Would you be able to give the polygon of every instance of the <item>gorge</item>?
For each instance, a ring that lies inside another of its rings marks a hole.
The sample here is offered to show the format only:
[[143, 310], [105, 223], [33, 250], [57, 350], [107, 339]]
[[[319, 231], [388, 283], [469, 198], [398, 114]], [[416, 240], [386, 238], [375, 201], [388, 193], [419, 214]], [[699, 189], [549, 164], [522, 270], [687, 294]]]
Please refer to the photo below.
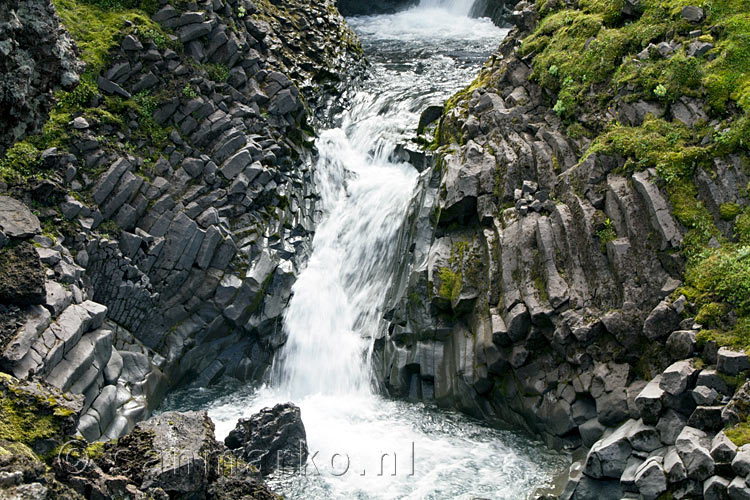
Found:
[[[10, 0], [0, 7], [0, 481], [2, 498], [394, 498], [591, 499], [750, 498], [750, 362], [747, 357], [750, 298], [750, 124], [750, 4], [727, 0], [432, 0], [363, 2], [358, 0]], [[293, 467], [279, 467], [283, 450]]]

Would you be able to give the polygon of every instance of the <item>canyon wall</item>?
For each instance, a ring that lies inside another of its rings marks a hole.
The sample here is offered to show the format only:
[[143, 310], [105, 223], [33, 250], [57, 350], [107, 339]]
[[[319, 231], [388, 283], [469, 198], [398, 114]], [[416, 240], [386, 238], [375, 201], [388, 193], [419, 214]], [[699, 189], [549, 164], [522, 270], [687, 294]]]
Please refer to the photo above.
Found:
[[[10, 16], [32, 31], [38, 22], [52, 27], [46, 35], [60, 39], [34, 48], [11, 46], [15, 58], [30, 58], [52, 72], [76, 67], [76, 88], [66, 91], [59, 75], [30, 83], [38, 86], [29, 101], [37, 103], [25, 132], [38, 131], [11, 146], [1, 164], [0, 211], [2, 275], [2, 369], [18, 378], [38, 377], [62, 390], [85, 396], [78, 430], [89, 440], [120, 437], [149, 415], [170, 388], [187, 381], [206, 386], [224, 375], [247, 381], [261, 377], [277, 349], [285, 340], [279, 322], [298, 272], [307, 257], [317, 214], [313, 181], [313, 122], [364, 68], [359, 43], [331, 2], [212, 1], [167, 3], [100, 7], [96, 2], [61, 0], [54, 5], [41, 0], [11, 5]], [[24, 77], [22, 68], [4, 78]], [[49, 64], [50, 51], [63, 63]], [[64, 29], [77, 43], [77, 53]], [[56, 43], [66, 50], [48, 49]], [[69, 61], [75, 52], [81, 61]]]
[[730, 9], [708, 13], [697, 7], [670, 3], [520, 2], [508, 19], [516, 26], [473, 84], [446, 103], [441, 119], [422, 130], [422, 143], [432, 143], [435, 167], [425, 173], [401, 239], [402, 255], [386, 318], [388, 331], [375, 342], [375, 363], [381, 384], [393, 395], [454, 407], [488, 421], [527, 429], [555, 448], [589, 451], [585, 461], [575, 464], [564, 498], [620, 498], [630, 493], [651, 499], [668, 492], [676, 497], [747, 493], [744, 468], [731, 464], [744, 433], [747, 359], [745, 304], [748, 187], [747, 93], [719, 89], [723, 72], [736, 70], [734, 39], [744, 37]]

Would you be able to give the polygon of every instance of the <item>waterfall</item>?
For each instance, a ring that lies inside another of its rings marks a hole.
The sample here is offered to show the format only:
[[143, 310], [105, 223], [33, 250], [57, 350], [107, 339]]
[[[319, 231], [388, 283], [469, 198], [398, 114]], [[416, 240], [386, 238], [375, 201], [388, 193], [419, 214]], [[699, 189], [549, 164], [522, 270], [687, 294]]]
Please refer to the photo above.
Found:
[[461, 16], [468, 17], [476, 0], [420, 0], [419, 7], [421, 9], [442, 9], [450, 12], [453, 14]]
[[272, 485], [288, 499], [434, 500], [452, 498], [466, 500], [477, 497], [507, 500], [527, 498], [536, 487], [548, 484], [555, 471], [563, 471], [568, 463], [522, 436], [487, 428], [463, 416], [438, 410], [432, 406], [387, 399], [372, 389], [369, 351], [381, 325], [385, 303], [397, 259], [398, 237], [420, 174], [410, 165], [390, 160], [397, 144], [412, 140], [420, 113], [427, 105], [442, 103], [472, 80], [480, 65], [495, 49], [505, 33], [486, 19], [468, 18], [471, 0], [422, 0], [421, 6], [392, 15], [370, 16], [350, 19], [372, 64], [372, 75], [336, 119], [336, 127], [321, 132], [316, 144], [319, 158], [314, 170], [320, 215], [308, 263], [296, 282], [282, 324], [288, 339], [277, 354], [266, 386], [244, 388], [213, 398], [201, 408], [208, 408], [219, 438], [227, 435], [239, 419], [280, 402], [292, 401], [300, 407], [313, 463], [308, 463], [308, 475], [280, 475]]

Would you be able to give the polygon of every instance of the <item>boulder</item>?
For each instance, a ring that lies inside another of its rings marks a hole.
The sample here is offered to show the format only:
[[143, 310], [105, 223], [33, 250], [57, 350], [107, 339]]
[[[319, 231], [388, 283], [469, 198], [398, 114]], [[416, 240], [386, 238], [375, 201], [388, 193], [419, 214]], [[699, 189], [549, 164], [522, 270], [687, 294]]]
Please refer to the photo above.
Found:
[[12, 238], [27, 239], [41, 233], [41, 226], [39, 220], [29, 209], [26, 205], [12, 198], [5, 196], [0, 196], [0, 230], [8, 237]]
[[664, 390], [660, 388], [661, 374], [650, 381], [635, 399], [635, 403], [639, 411], [644, 423], [652, 425], [657, 423], [663, 407], [662, 401], [664, 394]]
[[668, 481], [672, 484], [681, 482], [687, 478], [687, 472], [681, 458], [677, 452], [675, 447], [670, 447], [664, 457], [663, 465]]
[[722, 373], [733, 376], [738, 374], [743, 371], [750, 369], [750, 363], [747, 356], [744, 352], [732, 350], [726, 347], [721, 347], [718, 351], [717, 366], [717, 370]]
[[736, 476], [727, 487], [727, 493], [729, 497], [733, 500], [750, 500], [750, 489], [743, 478], [739, 476]]
[[691, 330], [679, 330], [671, 333], [668, 338], [666, 344], [667, 351], [672, 359], [677, 360], [688, 358], [695, 352], [696, 332]]
[[696, 24], [700, 23], [705, 19], [705, 14], [702, 8], [695, 6], [685, 6], [681, 12], [681, 17], [685, 20], [691, 23]]
[[675, 442], [676, 449], [685, 466], [689, 478], [702, 481], [713, 475], [715, 465], [708, 449], [710, 445], [708, 437], [704, 431], [687, 426], [679, 434]]
[[747, 476], [750, 472], [750, 445], [747, 444], [742, 446], [737, 450], [734, 458], [731, 463], [732, 464], [732, 468], [737, 475], [742, 476]]
[[703, 496], [705, 500], [727, 500], [727, 491], [729, 484], [728, 480], [720, 476], [713, 476], [704, 482]]
[[226, 446], [238, 457], [257, 467], [264, 476], [278, 469], [289, 468], [303, 468], [307, 459], [308, 453], [305, 429], [301, 417], [301, 412], [298, 407], [290, 403], [276, 405], [272, 408], [266, 408], [249, 418], [239, 420], [235, 429], [231, 431], [225, 440]]
[[666, 301], [662, 301], [652, 310], [643, 325], [643, 333], [648, 339], [653, 340], [667, 336], [678, 328], [681, 320], [680, 316]]
[[677, 396], [683, 393], [694, 379], [697, 372], [692, 360], [683, 360], [674, 363], [667, 368], [662, 375], [659, 387], [671, 395]]
[[0, 303], [21, 305], [38, 304], [44, 304], [47, 293], [45, 287], [45, 276], [39, 256], [34, 247], [29, 242], [25, 241], [17, 245], [4, 248], [0, 253]]
[[605, 478], [612, 478], [619, 479], [622, 475], [626, 467], [628, 458], [633, 450], [628, 437], [637, 423], [633, 420], [629, 420], [608, 436], [594, 444], [587, 455], [584, 473], [589, 476], [596, 479]]
[[723, 432], [718, 432], [712, 441], [710, 453], [715, 462], [720, 463], [731, 463], [736, 455], [738, 448]]
[[635, 478], [635, 484], [644, 500], [654, 500], [667, 490], [667, 480], [665, 472], [662, 466], [662, 457], [651, 457], [644, 462], [637, 470]]
[[[214, 439], [214, 425], [204, 410], [195, 412], [166, 412], [137, 424], [135, 433], [120, 440], [119, 446], [127, 447], [141, 433], [146, 433], [151, 439], [147, 444], [141, 443], [128, 449], [144, 463], [132, 463], [133, 468], [140, 466], [143, 479], [142, 489], [160, 488], [172, 497], [189, 498], [200, 498], [207, 487], [210, 478], [217, 470], [220, 451], [220, 444]], [[126, 458], [126, 452], [122, 452], [122, 457]]]

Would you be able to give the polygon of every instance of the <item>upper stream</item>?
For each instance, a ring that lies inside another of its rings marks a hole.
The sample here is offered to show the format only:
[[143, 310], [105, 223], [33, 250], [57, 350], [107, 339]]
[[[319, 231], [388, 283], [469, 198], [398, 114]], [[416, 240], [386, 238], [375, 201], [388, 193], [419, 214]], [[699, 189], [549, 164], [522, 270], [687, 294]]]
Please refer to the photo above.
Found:
[[283, 323], [289, 339], [277, 356], [266, 384], [260, 387], [191, 388], [172, 395], [166, 403], [173, 409], [207, 409], [217, 428], [217, 437], [222, 440], [240, 417], [246, 417], [267, 406], [291, 400], [301, 408], [311, 456], [306, 473], [273, 477], [270, 485], [289, 499], [473, 499], [527, 499], [537, 488], [547, 486], [569, 464], [566, 457], [547, 451], [542, 445], [518, 433], [491, 429], [465, 416], [419, 403], [392, 400], [380, 395], [372, 385], [369, 358], [372, 341], [381, 323], [385, 298], [392, 276], [396, 239], [419, 177], [413, 166], [389, 160], [396, 145], [414, 135], [420, 112], [428, 105], [440, 104], [469, 83], [506, 34], [486, 19], [469, 19], [472, 0], [423, 0], [420, 6], [398, 14], [348, 19], [372, 64], [370, 77], [337, 120], [338, 127], [322, 131], [317, 142], [319, 159], [314, 172], [322, 216], [314, 237], [312, 255], [296, 283]]

